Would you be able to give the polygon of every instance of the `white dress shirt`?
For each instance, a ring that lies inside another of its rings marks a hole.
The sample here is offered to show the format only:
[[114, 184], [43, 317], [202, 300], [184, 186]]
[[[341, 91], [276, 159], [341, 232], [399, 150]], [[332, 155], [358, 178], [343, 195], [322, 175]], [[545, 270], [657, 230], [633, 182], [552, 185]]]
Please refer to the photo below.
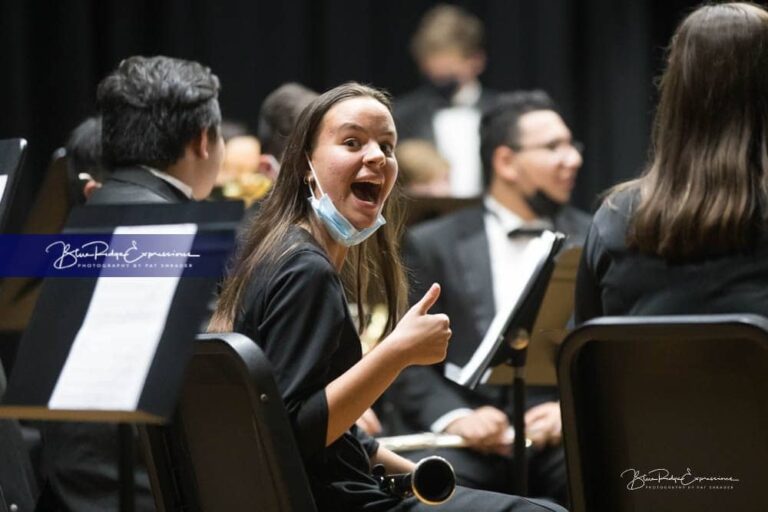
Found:
[[[510, 238], [509, 233], [517, 229], [552, 229], [552, 224], [548, 221], [540, 219], [530, 222], [526, 222], [516, 214], [502, 205], [489, 195], [485, 195], [484, 200], [485, 211], [484, 224], [488, 240], [495, 311], [499, 311], [505, 303], [513, 299], [510, 294], [513, 288], [508, 284], [515, 281], [516, 277], [515, 273], [518, 267], [516, 263], [520, 261], [527, 246], [534, 236], [522, 236]], [[442, 432], [454, 420], [472, 414], [472, 409], [462, 408], [448, 412], [436, 420], [429, 428], [434, 432]]]
[[174, 176], [146, 165], [139, 165], [157, 177], [165, 181], [185, 195], [188, 199], [193, 199], [193, 189], [188, 185]]
[[500, 311], [504, 305], [514, 298], [513, 289], [509, 284], [516, 281], [517, 263], [521, 260], [527, 246], [534, 236], [519, 236], [510, 239], [509, 233], [517, 229], [552, 229], [552, 223], [541, 218], [527, 223], [519, 216], [502, 205], [489, 195], [484, 198], [484, 203], [486, 211], [484, 218], [485, 230], [488, 238], [495, 311]]

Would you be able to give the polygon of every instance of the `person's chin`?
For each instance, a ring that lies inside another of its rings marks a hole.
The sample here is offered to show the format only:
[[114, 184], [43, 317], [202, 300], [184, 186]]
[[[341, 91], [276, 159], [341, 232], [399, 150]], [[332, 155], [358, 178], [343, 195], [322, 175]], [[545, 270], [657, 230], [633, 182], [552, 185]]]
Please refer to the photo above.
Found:
[[354, 205], [345, 216], [356, 229], [361, 230], [369, 227], [374, 224], [378, 215], [379, 209], [378, 205], [370, 202], [366, 202], [355, 199], [354, 201]]
[[375, 219], [368, 219], [364, 221], [357, 221], [351, 222], [354, 227], [358, 230], [361, 231], [370, 227], [375, 223]]
[[373, 216], [359, 212], [355, 212], [351, 215], [347, 216], [347, 218], [352, 225], [358, 230], [362, 230], [367, 228], [371, 226], [375, 223], [376, 217], [375, 215]]

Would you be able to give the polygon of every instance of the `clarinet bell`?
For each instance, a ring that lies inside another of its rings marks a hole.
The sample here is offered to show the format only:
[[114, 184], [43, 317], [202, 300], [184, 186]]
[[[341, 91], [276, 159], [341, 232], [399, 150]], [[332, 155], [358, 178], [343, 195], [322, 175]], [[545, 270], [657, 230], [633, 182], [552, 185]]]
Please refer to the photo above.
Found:
[[438, 505], [450, 499], [454, 495], [456, 484], [455, 472], [449, 462], [440, 456], [431, 456], [421, 459], [417, 464], [412, 473], [384, 475], [384, 466], [378, 465], [373, 468], [373, 475], [379, 482], [382, 489], [391, 494], [403, 498], [414, 496], [420, 501], [428, 505]]

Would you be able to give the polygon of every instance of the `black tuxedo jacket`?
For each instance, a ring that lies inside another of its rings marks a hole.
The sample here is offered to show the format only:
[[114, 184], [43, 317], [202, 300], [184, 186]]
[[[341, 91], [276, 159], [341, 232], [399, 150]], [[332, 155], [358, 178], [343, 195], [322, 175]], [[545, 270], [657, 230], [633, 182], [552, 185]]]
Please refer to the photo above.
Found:
[[[434, 281], [440, 283], [442, 288], [440, 297], [430, 312], [444, 313], [449, 316], [453, 333], [449, 346], [447, 360], [465, 364], [481, 341], [495, 314], [489, 248], [484, 223], [484, 207], [480, 206], [460, 211], [413, 228], [407, 237], [404, 246], [404, 258], [411, 286], [410, 303], [416, 303]], [[480, 386], [474, 391], [456, 384], [444, 378], [442, 364], [431, 367], [410, 367], [404, 371], [395, 383], [391, 398], [396, 401], [408, 429], [416, 431], [429, 429], [430, 425], [444, 414], [458, 408], [476, 408], [486, 404], [505, 409], [506, 390], [492, 386]], [[568, 245], [582, 245], [589, 227], [590, 216], [571, 207], [565, 207], [553, 221], [555, 229], [569, 235]], [[529, 401], [530, 407], [550, 397], [544, 395], [538, 400], [532, 394]]]
[[[400, 141], [414, 138], [427, 140], [434, 143], [435, 139], [433, 124], [433, 117], [441, 108], [447, 108], [451, 106], [448, 100], [439, 94], [429, 85], [423, 85], [417, 89], [397, 99], [394, 104], [394, 116]], [[477, 104], [475, 105], [481, 112], [490, 105], [497, 96], [497, 93], [483, 87]]]
[[177, 188], [146, 170], [140, 167], [128, 167], [115, 170], [99, 189], [94, 192], [86, 204], [93, 205], [118, 204], [147, 203], [176, 203], [190, 201], [187, 197]]

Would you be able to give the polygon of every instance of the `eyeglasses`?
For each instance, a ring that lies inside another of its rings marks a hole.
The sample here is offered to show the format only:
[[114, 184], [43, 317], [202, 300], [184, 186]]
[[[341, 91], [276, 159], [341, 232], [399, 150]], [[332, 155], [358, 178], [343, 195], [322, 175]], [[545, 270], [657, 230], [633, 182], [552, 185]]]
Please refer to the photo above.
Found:
[[580, 154], [583, 154], [585, 150], [584, 144], [579, 141], [563, 141], [557, 140], [545, 144], [524, 146], [516, 145], [509, 146], [514, 150], [518, 152], [536, 150], [546, 150], [552, 153], [558, 154], [560, 156], [566, 155], [569, 151], [574, 150]]

